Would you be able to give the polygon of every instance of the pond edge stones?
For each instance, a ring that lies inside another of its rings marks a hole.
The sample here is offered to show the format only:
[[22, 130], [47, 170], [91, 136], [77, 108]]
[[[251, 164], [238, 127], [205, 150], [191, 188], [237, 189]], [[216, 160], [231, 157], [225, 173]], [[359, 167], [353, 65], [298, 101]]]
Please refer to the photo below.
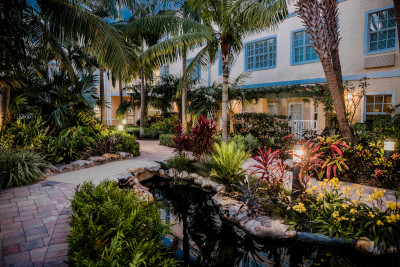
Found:
[[195, 173], [181, 172], [173, 168], [167, 170], [161, 169], [160, 163], [154, 163], [146, 167], [133, 169], [114, 177], [122, 185], [129, 185], [137, 194], [140, 199], [147, 202], [153, 202], [154, 198], [147, 188], [139, 183], [157, 175], [161, 177], [176, 180], [183, 180], [190, 181], [204, 189], [210, 189], [216, 193], [211, 199], [214, 206], [218, 208], [220, 217], [238, 226], [242, 229], [249, 235], [259, 239], [267, 238], [277, 240], [285, 241], [294, 239], [311, 243], [318, 244], [346, 246], [351, 246], [360, 251], [372, 255], [381, 255], [398, 252], [395, 247], [391, 247], [386, 250], [380, 247], [376, 247], [373, 241], [367, 239], [353, 240], [348, 240], [332, 238], [319, 234], [304, 232], [298, 232], [294, 229], [288, 230], [289, 226], [281, 219], [274, 219], [263, 215], [251, 218], [248, 214], [248, 208], [244, 202], [234, 199], [226, 194], [225, 186], [200, 175]]

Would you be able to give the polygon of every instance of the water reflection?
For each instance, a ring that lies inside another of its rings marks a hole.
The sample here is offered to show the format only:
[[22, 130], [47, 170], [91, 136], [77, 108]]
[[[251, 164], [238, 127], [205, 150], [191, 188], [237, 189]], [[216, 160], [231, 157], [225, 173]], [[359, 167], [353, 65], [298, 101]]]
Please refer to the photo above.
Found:
[[166, 236], [164, 243], [170, 250], [174, 251], [176, 258], [182, 261], [182, 266], [229, 266], [248, 267], [271, 266], [282, 266], [286, 267], [293, 266], [400, 266], [399, 256], [381, 257], [370, 257], [362, 254], [351, 248], [336, 248], [312, 245], [300, 242], [293, 242], [285, 243], [269, 241], [258, 242], [249, 237], [240, 229], [226, 222], [222, 222], [217, 211], [211, 202], [212, 192], [208, 193], [194, 186], [179, 184], [157, 178], [149, 181], [144, 185], [150, 188], [156, 200], [159, 204], [162, 217], [166, 222], [173, 225], [173, 234]]

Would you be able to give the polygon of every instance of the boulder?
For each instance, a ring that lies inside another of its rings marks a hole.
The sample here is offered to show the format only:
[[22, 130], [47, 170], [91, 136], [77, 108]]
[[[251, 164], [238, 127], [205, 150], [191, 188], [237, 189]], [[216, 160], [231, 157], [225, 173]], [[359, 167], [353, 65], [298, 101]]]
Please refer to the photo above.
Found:
[[136, 176], [138, 178], [139, 182], [141, 182], [149, 179], [153, 177], [157, 173], [153, 172], [151, 172], [146, 170], [140, 173]]
[[162, 166], [158, 163], [152, 163], [152, 164], [146, 167], [145, 166], [145, 170], [146, 170], [150, 172], [158, 172], [161, 167]]
[[117, 154], [109, 153], [105, 153], [107, 154], [103, 154], [102, 157], [103, 157], [108, 161], [115, 160], [119, 158], [119, 155]]
[[133, 174], [133, 175], [137, 177], [139, 174], [144, 172], [145, 170], [142, 168], [134, 168], [136, 169], [132, 169], [128, 171]]
[[106, 158], [99, 156], [92, 156], [94, 157], [89, 157], [88, 160], [94, 162], [96, 164], [101, 164], [106, 161]]
[[154, 197], [153, 196], [147, 189], [147, 188], [139, 184], [137, 184], [133, 186], [133, 189], [136, 194], [137, 197], [143, 201], [147, 202], [149, 203], [154, 201]]
[[159, 176], [165, 178], [169, 177], [168, 176], [165, 170], [163, 169], [159, 169]]
[[240, 224], [240, 221], [247, 217], [247, 213], [248, 209], [246, 205], [242, 202], [221, 194], [217, 194], [212, 197], [213, 204], [218, 207], [220, 216], [231, 222], [238, 224]]
[[129, 179], [133, 177], [133, 175], [129, 172], [125, 172], [123, 173], [118, 175], [114, 178], [119, 182], [117, 183], [124, 183]]
[[90, 167], [93, 166], [93, 161], [87, 160], [77, 160], [75, 161], [74, 161], [70, 163], [73, 167], [75, 169], [81, 169], [86, 167]]
[[253, 218], [244, 218], [240, 221], [240, 225], [244, 231], [245, 231], [249, 234], [258, 238], [270, 238], [280, 240], [287, 240], [295, 238], [297, 234], [295, 230], [288, 230], [289, 226], [283, 223], [283, 221], [270, 218], [266, 216], [260, 216]]
[[117, 152], [117, 154], [118, 154], [120, 158], [131, 158], [133, 155], [131, 153], [125, 152]]
[[73, 170], [73, 166], [69, 164], [63, 164], [65, 165], [60, 165], [56, 166], [57, 170], [61, 173], [63, 172], [67, 172]]
[[175, 178], [178, 177], [179, 173], [178, 170], [177, 170], [173, 168], [172, 168], [167, 171], [167, 175], [171, 178]]
[[373, 241], [372, 241], [367, 238], [362, 238], [356, 242], [355, 248], [360, 251], [373, 255], [383, 255], [387, 254], [396, 253], [398, 248], [391, 246], [385, 250], [381, 246], [377, 247], [375, 246]]
[[188, 180], [189, 176], [188, 172], [184, 171], [180, 173], [179, 173], [178, 177], [181, 179], [186, 180]]

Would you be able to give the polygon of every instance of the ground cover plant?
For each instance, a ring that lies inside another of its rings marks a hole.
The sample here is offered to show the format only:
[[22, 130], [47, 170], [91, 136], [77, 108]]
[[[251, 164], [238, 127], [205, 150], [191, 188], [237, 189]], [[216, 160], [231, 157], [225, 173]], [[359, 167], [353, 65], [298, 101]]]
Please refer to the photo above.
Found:
[[138, 199], [133, 191], [119, 189], [117, 184], [109, 181], [105, 181], [96, 186], [90, 182], [83, 183], [77, 190], [71, 204], [73, 212], [71, 219], [71, 234], [68, 238], [69, 246], [69, 260], [71, 265], [78, 266], [178, 266], [177, 262], [167, 250], [162, 243], [165, 234], [170, 231], [170, 227], [162, 222], [159, 212], [154, 204], [144, 202]]

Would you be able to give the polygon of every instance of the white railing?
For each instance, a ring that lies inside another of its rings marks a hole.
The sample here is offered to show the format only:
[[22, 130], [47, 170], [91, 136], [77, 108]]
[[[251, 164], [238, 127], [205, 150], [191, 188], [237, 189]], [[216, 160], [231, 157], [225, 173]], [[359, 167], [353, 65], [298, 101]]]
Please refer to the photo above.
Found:
[[302, 139], [304, 131], [308, 130], [309, 131], [317, 131], [317, 121], [315, 120], [290, 120], [290, 124], [292, 129], [292, 134], [297, 138], [298, 138]]

